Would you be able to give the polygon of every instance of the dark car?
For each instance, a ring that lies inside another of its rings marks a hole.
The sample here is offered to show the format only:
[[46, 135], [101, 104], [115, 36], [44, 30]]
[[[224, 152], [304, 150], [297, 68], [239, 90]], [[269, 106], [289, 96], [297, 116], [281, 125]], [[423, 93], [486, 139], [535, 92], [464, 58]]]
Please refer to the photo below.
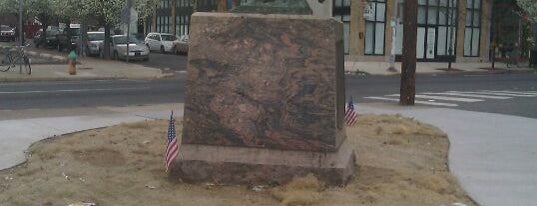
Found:
[[59, 27], [57, 26], [48, 26], [45, 33], [44, 33], [41, 31], [39, 31], [38, 35], [35, 37], [34, 42], [35, 46], [38, 47], [50, 47], [54, 48], [57, 46], [57, 42], [56, 35], [60, 33]]
[[10, 27], [5, 25], [0, 25], [0, 41], [15, 41], [16, 36], [15, 35], [15, 28]]
[[58, 51], [62, 51], [67, 48], [68, 49], [76, 48], [80, 37], [81, 32], [80, 25], [78, 24], [71, 24], [67, 29], [66, 27], [62, 33], [56, 35], [56, 39], [57, 43], [56, 47]]

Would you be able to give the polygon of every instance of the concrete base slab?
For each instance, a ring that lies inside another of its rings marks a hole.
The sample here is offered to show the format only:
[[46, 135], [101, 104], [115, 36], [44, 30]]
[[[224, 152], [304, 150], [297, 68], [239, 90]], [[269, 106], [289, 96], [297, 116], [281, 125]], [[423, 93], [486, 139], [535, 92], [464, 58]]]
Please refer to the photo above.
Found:
[[219, 146], [185, 144], [180, 146], [180, 154], [170, 168], [170, 176], [186, 182], [213, 182], [229, 184], [282, 184], [289, 181], [296, 176], [304, 176], [311, 172], [320, 179], [330, 185], [343, 185], [347, 183], [354, 173], [356, 167], [354, 150], [349, 145], [343, 144], [337, 152], [318, 152], [283, 150], [241, 147]]

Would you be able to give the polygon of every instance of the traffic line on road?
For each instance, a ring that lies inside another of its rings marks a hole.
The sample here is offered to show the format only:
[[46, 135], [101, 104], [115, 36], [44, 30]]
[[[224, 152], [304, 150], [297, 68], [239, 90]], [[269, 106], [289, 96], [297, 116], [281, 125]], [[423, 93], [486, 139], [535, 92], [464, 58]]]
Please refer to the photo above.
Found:
[[470, 94], [465, 94], [458, 92], [441, 92], [435, 93], [427, 92], [425, 93], [420, 93], [423, 94], [442, 95], [454, 96], [467, 97], [479, 98], [490, 99], [499, 99], [501, 100], [506, 99], [510, 99], [514, 97], [495, 96], [488, 95]]
[[57, 90], [43, 90], [23, 91], [0, 91], [0, 94], [23, 94], [42, 93], [53, 93], [72, 92], [83, 92], [102, 91], [115, 91], [134, 90], [141, 90], [148, 89], [151, 87], [130, 87], [126, 88], [116, 88], [96, 89], [77, 89]]
[[493, 91], [487, 90], [483, 90], [481, 91], [490, 92], [496, 92], [512, 94], [530, 95], [537, 95], [537, 91], [505, 91], [507, 90], [501, 91]]
[[[448, 97], [442, 96], [424, 95], [420, 95], [418, 94], [414, 96], [417, 98], [427, 99], [440, 100], [452, 101], [467, 102], [478, 102], [483, 101], [485, 100], [479, 99], [464, 98], [456, 97]], [[388, 96], [393, 96], [398, 97], [401, 95], [397, 94], [393, 94], [391, 95], [385, 95]]]
[[[534, 97], [537, 95], [532, 95], [514, 94], [507, 93], [495, 92], [489, 92], [482, 91], [478, 92], [461, 92], [459, 93], [478, 94], [492, 95], [503, 96], [520, 97]], [[457, 92], [455, 91], [448, 91], [451, 92]]]
[[[457, 107], [459, 105], [457, 104], [449, 103], [433, 102], [425, 101], [415, 100], [415, 103], [420, 104], [428, 105], [439, 106]], [[380, 97], [363, 97], [369, 99], [383, 100], [390, 101], [399, 102], [399, 99], [394, 98]]]

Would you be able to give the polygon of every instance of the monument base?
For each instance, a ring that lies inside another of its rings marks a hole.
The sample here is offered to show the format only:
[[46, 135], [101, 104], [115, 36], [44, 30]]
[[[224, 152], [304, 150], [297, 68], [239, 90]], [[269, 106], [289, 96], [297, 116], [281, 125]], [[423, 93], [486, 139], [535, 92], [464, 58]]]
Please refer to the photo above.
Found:
[[185, 182], [214, 182], [226, 184], [282, 184], [287, 182], [296, 176], [304, 176], [311, 172], [322, 181], [330, 185], [345, 185], [351, 178], [356, 168], [355, 157], [353, 149], [348, 144], [342, 144], [337, 152], [314, 152], [241, 147], [219, 146], [187, 144], [183, 144], [180, 148], [180, 153], [177, 159], [173, 162], [169, 173], [172, 178], [178, 178]]

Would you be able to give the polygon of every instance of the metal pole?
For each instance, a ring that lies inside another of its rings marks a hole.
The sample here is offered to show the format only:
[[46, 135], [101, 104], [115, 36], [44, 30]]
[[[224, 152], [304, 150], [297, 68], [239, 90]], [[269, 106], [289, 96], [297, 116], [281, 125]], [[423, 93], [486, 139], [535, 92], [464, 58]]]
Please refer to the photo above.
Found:
[[126, 62], [129, 62], [130, 46], [129, 48], [130, 42], [130, 36], [131, 12], [130, 12], [132, 5], [132, 0], [127, 0], [127, 6], [129, 13], [128, 11], [128, 16], [127, 21], [128, 19], [127, 26], [127, 49], [126, 58]]
[[[23, 4], [22, 0], [19, 0], [19, 45], [21, 48], [22, 50], [23, 42]], [[19, 73], [22, 73], [22, 61], [23, 60], [19, 61]]]
[[452, 8], [454, 5], [453, 1], [448, 1], [448, 10], [449, 8], [448, 15], [448, 22], [450, 22], [449, 27], [448, 27], [450, 30], [450, 38], [448, 50], [449, 55], [448, 62], [448, 71], [451, 70], [452, 66], [453, 48], [453, 38], [454, 28], [455, 22], [453, 21], [454, 13], [453, 8]]
[[400, 97], [400, 105], [414, 105], [415, 97], [415, 82], [416, 60], [417, 60], [416, 53], [417, 31], [417, 0], [406, 0], [404, 3], [404, 14], [403, 21], [404, 25], [403, 30], [403, 54], [401, 74]]
[[491, 33], [491, 38], [492, 42], [491, 51], [491, 69], [494, 70], [495, 68], [495, 60], [496, 50], [497, 44], [496, 46], [497, 40], [496, 42], [495, 27], [496, 27], [495, 22], [494, 9], [494, 5], [493, 3], [491, 10]]

